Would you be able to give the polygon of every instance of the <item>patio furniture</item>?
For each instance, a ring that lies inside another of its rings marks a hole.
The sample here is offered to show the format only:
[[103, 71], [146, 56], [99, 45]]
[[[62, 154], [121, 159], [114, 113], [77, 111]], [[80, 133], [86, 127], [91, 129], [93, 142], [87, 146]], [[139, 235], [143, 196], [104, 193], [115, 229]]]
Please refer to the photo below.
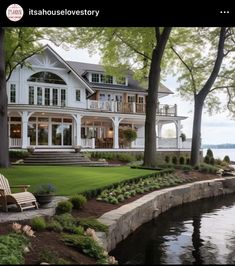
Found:
[[[35, 197], [32, 193], [27, 191], [27, 188], [31, 187], [28, 185], [26, 185], [10, 186], [8, 181], [1, 173], [0, 175], [0, 206], [1, 204], [3, 210], [7, 212], [8, 212], [8, 205], [11, 204], [16, 204], [18, 208], [21, 212], [26, 209], [33, 208], [38, 209], [38, 206], [37, 201]], [[25, 192], [13, 193], [11, 192], [11, 188], [18, 188], [22, 189]]]

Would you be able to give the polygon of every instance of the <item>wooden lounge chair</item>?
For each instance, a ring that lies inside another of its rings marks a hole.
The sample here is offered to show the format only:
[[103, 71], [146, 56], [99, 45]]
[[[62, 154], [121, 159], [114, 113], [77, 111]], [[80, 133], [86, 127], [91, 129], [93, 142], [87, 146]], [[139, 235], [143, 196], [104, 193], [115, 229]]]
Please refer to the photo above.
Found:
[[[8, 210], [8, 204], [16, 204], [21, 212], [26, 209], [33, 208], [34, 208], [38, 209], [38, 205], [35, 197], [32, 193], [28, 192], [27, 193], [27, 188], [30, 187], [29, 185], [9, 186], [9, 183], [7, 179], [1, 174], [0, 175], [0, 205], [2, 206], [3, 210], [7, 212]], [[13, 193], [11, 192], [11, 188], [20, 188], [25, 192]]]

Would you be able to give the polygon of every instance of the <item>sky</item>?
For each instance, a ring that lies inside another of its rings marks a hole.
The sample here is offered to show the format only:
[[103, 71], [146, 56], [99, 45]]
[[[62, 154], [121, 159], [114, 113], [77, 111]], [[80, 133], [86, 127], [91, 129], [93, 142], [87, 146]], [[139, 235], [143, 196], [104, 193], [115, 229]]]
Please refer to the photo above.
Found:
[[[202, 128], [201, 132], [202, 140], [202, 144], [216, 144], [231, 143], [235, 143], [235, 120], [232, 120], [230, 115], [228, 111], [223, 111], [219, 114], [215, 114], [211, 116], [204, 112], [202, 119]], [[182, 125], [183, 127], [181, 131], [186, 134], [186, 138], [192, 138], [193, 110], [193, 103], [181, 98], [177, 92], [177, 83], [176, 79], [172, 77], [168, 77], [163, 83], [165, 85], [172, 91], [175, 93], [160, 99], [160, 103], [172, 105], [177, 104], [178, 115], [187, 117], [188, 118], [182, 121]], [[49, 43], [52, 48], [64, 59], [67, 60], [98, 64], [100, 63], [100, 57], [99, 53], [95, 54], [91, 57], [86, 49], [77, 49], [71, 48], [65, 50], [61, 47], [58, 47], [51, 43]], [[165, 134], [169, 134], [174, 125], [165, 128]]]

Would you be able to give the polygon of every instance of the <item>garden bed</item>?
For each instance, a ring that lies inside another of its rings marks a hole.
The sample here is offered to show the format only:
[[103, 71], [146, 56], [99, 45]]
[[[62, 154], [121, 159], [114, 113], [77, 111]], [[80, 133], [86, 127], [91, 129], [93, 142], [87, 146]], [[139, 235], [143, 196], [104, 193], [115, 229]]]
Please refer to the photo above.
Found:
[[[72, 264], [95, 264], [95, 259], [89, 257], [85, 255], [81, 252], [69, 246], [66, 246], [62, 240], [62, 237], [60, 233], [53, 232], [45, 230], [44, 231], [35, 233], [36, 237], [34, 238], [30, 238], [31, 243], [30, 252], [25, 255], [25, 264], [38, 264], [40, 260], [40, 255], [43, 251], [48, 250], [48, 254], [44, 254], [44, 257], [51, 256], [55, 256], [70, 262]], [[72, 213], [73, 216], [78, 218], [95, 217], [99, 217], [103, 214], [114, 209], [118, 208], [123, 205], [131, 202], [151, 192], [147, 192], [142, 194], [138, 194], [117, 204], [112, 204], [92, 199], [87, 202], [81, 210], [73, 210]], [[176, 170], [175, 174], [179, 177], [185, 182], [192, 182], [217, 178], [218, 176], [214, 174], [209, 174], [201, 173], [197, 171], [184, 172], [180, 170]], [[0, 236], [11, 232], [11, 227], [12, 223], [5, 223], [0, 225]]]

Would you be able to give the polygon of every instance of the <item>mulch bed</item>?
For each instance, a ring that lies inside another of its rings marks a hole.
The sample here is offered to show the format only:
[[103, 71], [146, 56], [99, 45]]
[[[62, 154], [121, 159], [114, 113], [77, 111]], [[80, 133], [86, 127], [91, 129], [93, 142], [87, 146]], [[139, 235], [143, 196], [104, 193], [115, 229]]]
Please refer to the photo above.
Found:
[[[88, 257], [76, 250], [71, 247], [66, 246], [61, 239], [61, 235], [54, 232], [45, 231], [41, 232], [35, 232], [36, 237], [31, 239], [31, 245], [30, 252], [25, 255], [25, 264], [39, 264], [40, 253], [44, 250], [51, 250], [57, 253], [58, 258], [62, 258], [67, 260], [74, 264], [95, 264], [95, 260], [89, 257]], [[92, 199], [87, 202], [82, 210], [73, 210], [72, 214], [73, 216], [82, 218], [89, 217], [96, 217], [96, 218], [109, 211], [116, 209], [125, 204], [132, 202], [146, 194], [150, 193], [146, 191], [146, 193], [130, 198], [121, 203], [115, 205], [104, 202], [96, 201], [96, 199]], [[178, 170], [175, 173], [183, 179], [189, 181], [187, 182], [192, 182], [217, 178], [219, 176], [212, 174], [206, 174], [194, 171], [188, 173]], [[11, 232], [11, 227], [12, 223], [4, 223], [0, 225], [0, 235], [6, 234]]]

